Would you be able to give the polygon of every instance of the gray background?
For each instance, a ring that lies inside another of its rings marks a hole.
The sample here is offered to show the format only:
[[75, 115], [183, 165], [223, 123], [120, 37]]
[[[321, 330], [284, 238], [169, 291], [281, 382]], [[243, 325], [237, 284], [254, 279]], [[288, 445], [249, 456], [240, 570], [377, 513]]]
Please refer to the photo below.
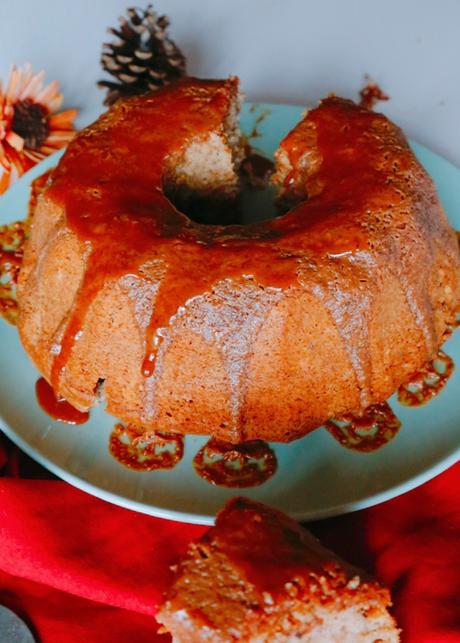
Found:
[[[390, 102], [381, 104], [381, 109], [401, 125], [411, 137], [427, 145], [460, 166], [460, 1], [456, 0], [341, 0], [187, 0], [157, 0], [154, 7], [170, 16], [172, 23], [171, 34], [189, 59], [189, 72], [197, 75], [216, 77], [236, 74], [240, 76], [247, 97], [253, 100], [311, 104], [329, 91], [354, 98], [364, 81], [364, 74], [370, 74], [392, 98]], [[108, 38], [106, 27], [115, 24], [130, 0], [0, 0], [0, 74], [4, 79], [10, 64], [30, 61], [36, 69], [45, 68], [48, 80], [60, 79], [67, 105], [81, 108], [80, 126], [92, 120], [101, 109], [103, 93], [94, 86], [100, 76], [99, 57], [102, 42]]]

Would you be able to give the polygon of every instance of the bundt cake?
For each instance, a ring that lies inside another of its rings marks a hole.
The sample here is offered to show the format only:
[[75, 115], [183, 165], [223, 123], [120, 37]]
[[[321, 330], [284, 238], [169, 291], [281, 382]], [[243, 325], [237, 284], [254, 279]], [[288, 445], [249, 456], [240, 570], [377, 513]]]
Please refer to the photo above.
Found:
[[210, 435], [234, 443], [254, 439], [288, 441], [300, 437], [332, 417], [361, 412], [371, 404], [382, 402], [436, 353], [454, 319], [460, 298], [460, 270], [457, 240], [440, 205], [432, 181], [415, 158], [400, 130], [384, 116], [364, 109], [350, 101], [330, 96], [309, 112], [279, 146], [273, 180], [291, 210], [279, 217], [246, 225], [207, 225], [193, 221], [171, 203], [177, 193], [202, 198], [231, 198], [238, 190], [238, 166], [245, 150], [236, 122], [239, 104], [237, 80], [201, 80], [188, 78], [157, 92], [119, 102], [74, 139], [53, 173], [47, 189], [39, 198], [19, 280], [19, 332], [26, 351], [57, 393], [83, 412], [104, 396], [109, 414], [149, 430]]
[[245, 498], [235, 498], [228, 503], [217, 517], [216, 524], [197, 542], [190, 545], [187, 554], [177, 567], [174, 581], [156, 618], [173, 635], [173, 643], [230, 643], [234, 642], [281, 643], [293, 642], [314, 643], [395, 643], [399, 640], [398, 628], [387, 610], [391, 602], [388, 590], [359, 570], [339, 559], [319, 543], [311, 534], [281, 512]]

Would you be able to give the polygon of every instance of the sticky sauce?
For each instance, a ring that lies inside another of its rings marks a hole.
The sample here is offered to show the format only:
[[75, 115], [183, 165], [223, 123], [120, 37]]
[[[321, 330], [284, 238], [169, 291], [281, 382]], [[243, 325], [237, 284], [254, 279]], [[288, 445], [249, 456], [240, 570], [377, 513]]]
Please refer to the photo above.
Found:
[[316, 586], [317, 596], [321, 596], [326, 584], [335, 595], [335, 587], [342, 597], [355, 592], [345, 586], [349, 580], [357, 571], [341, 561], [340, 566], [329, 550], [324, 550], [315, 538], [286, 516], [274, 515], [274, 510], [261, 506], [257, 507], [243, 498], [235, 498], [225, 509], [218, 514], [215, 527], [208, 532], [208, 538], [217, 544], [219, 550], [223, 551], [234, 566], [242, 571], [244, 577], [260, 591], [268, 594], [274, 602], [280, 594], [286, 601], [286, 590], [294, 598], [305, 594], [306, 588]]
[[[145, 377], [153, 376], [158, 353], [172, 317], [192, 298], [210, 291], [222, 279], [233, 279], [235, 283], [250, 278], [262, 286], [286, 289], [297, 283], [299, 257], [330, 253], [337, 256], [368, 248], [368, 236], [356, 217], [377, 189], [386, 187], [386, 176], [376, 168], [372, 158], [381, 152], [379, 140], [364, 136], [371, 131], [378, 116], [357, 108], [350, 102], [330, 98], [308, 116], [318, 132], [318, 148], [323, 161], [317, 168], [315, 179], [326, 188], [281, 217], [246, 225], [204, 225], [196, 223], [173, 208], [162, 192], [163, 177], [168, 160], [179, 154], [191, 139], [218, 128], [226, 113], [230, 89], [215, 81], [184, 81], [149, 98], [134, 99], [120, 104], [72, 142], [54, 174], [49, 196], [65, 208], [68, 225], [92, 250], [87, 263], [86, 274], [52, 369], [52, 384], [58, 390], [61, 375], [84, 323], [90, 304], [108, 280], [115, 280], [126, 274], [137, 274], [144, 263], [159, 258], [165, 269], [150, 322], [146, 331], [146, 352], [140, 368]], [[352, 163], [343, 161], [341, 150], [354, 148], [365, 139]]]
[[453, 359], [440, 350], [435, 358], [422, 369], [413, 375], [410, 380], [399, 388], [397, 394], [397, 398], [400, 403], [411, 407], [423, 405], [437, 395], [443, 389], [454, 370], [454, 364]]
[[182, 459], [184, 451], [184, 436], [155, 432], [146, 432], [133, 425], [125, 426], [119, 423], [114, 426], [109, 441], [109, 451], [118, 462], [131, 469], [144, 472], [162, 469], [171, 469]]
[[360, 416], [348, 415], [328, 421], [324, 426], [334, 438], [343, 446], [350, 449], [362, 452], [372, 452], [380, 448], [392, 440], [399, 431], [401, 423], [395, 415], [387, 403], [372, 405]]
[[25, 236], [23, 222], [18, 222], [13, 224], [2, 226], [0, 229], [0, 315], [7, 321], [13, 324], [16, 323], [18, 309], [15, 295], [18, 277], [23, 255], [23, 245]]
[[67, 402], [64, 398], [57, 397], [52, 388], [44, 378], [40, 378], [36, 383], [35, 391], [37, 400], [40, 406], [47, 415], [56, 420], [69, 424], [82, 424], [88, 421], [89, 417], [89, 413], [80, 411]]
[[193, 460], [194, 468], [198, 475], [211, 484], [225, 487], [236, 488], [253, 487], [263, 484], [276, 472], [277, 464], [276, 456], [268, 444], [261, 440], [248, 441], [237, 445], [211, 438], [200, 450]]
[[51, 170], [46, 172], [35, 180], [32, 184], [27, 216], [24, 220], [0, 226], [0, 315], [7, 321], [13, 324], [17, 322], [18, 308], [16, 296], [16, 288], [23, 257], [24, 245], [29, 233], [33, 213], [38, 195], [45, 189]]

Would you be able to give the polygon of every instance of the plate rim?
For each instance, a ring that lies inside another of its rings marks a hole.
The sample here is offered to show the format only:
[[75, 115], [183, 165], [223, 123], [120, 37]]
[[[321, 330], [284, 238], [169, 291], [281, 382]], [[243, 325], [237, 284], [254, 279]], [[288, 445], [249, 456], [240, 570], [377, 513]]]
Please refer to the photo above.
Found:
[[[98, 498], [120, 507], [157, 518], [189, 524], [206, 525], [214, 525], [215, 516], [185, 512], [172, 509], [166, 509], [121, 496], [95, 485], [64, 469], [39, 452], [11, 428], [0, 412], [1, 431], [30, 457], [59, 478], [76, 488]], [[293, 512], [286, 512], [292, 518], [299, 522], [310, 522], [350, 513], [375, 506], [411, 491], [445, 471], [458, 461], [460, 457], [460, 446], [448, 456], [439, 460], [429, 468], [411, 477], [404, 482], [359, 501], [342, 505], [336, 505], [324, 510], [316, 510], [313, 516], [301, 511]], [[234, 495], [239, 495], [237, 489]], [[323, 428], [319, 426], [315, 431]]]

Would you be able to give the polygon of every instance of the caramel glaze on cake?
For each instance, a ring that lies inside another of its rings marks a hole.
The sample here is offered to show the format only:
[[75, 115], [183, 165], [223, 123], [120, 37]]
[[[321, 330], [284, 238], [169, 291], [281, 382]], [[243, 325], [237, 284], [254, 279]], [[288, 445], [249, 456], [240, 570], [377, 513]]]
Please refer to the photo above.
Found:
[[387, 609], [391, 604], [389, 591], [363, 572], [345, 562], [323, 547], [313, 535], [282, 513], [246, 498], [233, 498], [217, 516], [216, 524], [197, 542], [190, 545], [186, 555], [177, 567], [174, 580], [156, 617], [173, 636], [173, 643], [230, 643], [238, 641], [248, 643], [284, 643], [301, 641], [306, 643], [396, 643], [399, 639], [398, 629]]
[[[439, 203], [432, 181], [417, 161], [400, 130], [381, 114], [370, 112], [338, 97], [325, 98], [283, 141], [276, 155], [275, 182], [280, 185], [281, 197], [296, 204], [282, 217], [244, 226], [202, 225], [181, 214], [164, 195], [164, 185], [187, 181], [192, 150], [206, 167], [206, 144], [213, 141], [220, 146], [215, 158], [230, 154], [238, 162], [238, 137], [231, 123], [237, 98], [237, 80], [219, 81], [187, 79], [154, 94], [121, 101], [73, 140], [52, 176], [51, 184], [39, 199], [19, 281], [20, 335], [27, 352], [57, 393], [80, 410], [89, 410], [103, 390], [109, 412], [123, 421], [164, 432], [210, 434], [233, 443], [254, 439], [288, 441], [302, 436], [331, 417], [358, 412], [384, 400], [435, 355], [455, 317], [459, 301], [459, 255], [456, 238]], [[201, 190], [235, 189], [236, 178], [224, 173], [215, 186], [198, 176]]]

